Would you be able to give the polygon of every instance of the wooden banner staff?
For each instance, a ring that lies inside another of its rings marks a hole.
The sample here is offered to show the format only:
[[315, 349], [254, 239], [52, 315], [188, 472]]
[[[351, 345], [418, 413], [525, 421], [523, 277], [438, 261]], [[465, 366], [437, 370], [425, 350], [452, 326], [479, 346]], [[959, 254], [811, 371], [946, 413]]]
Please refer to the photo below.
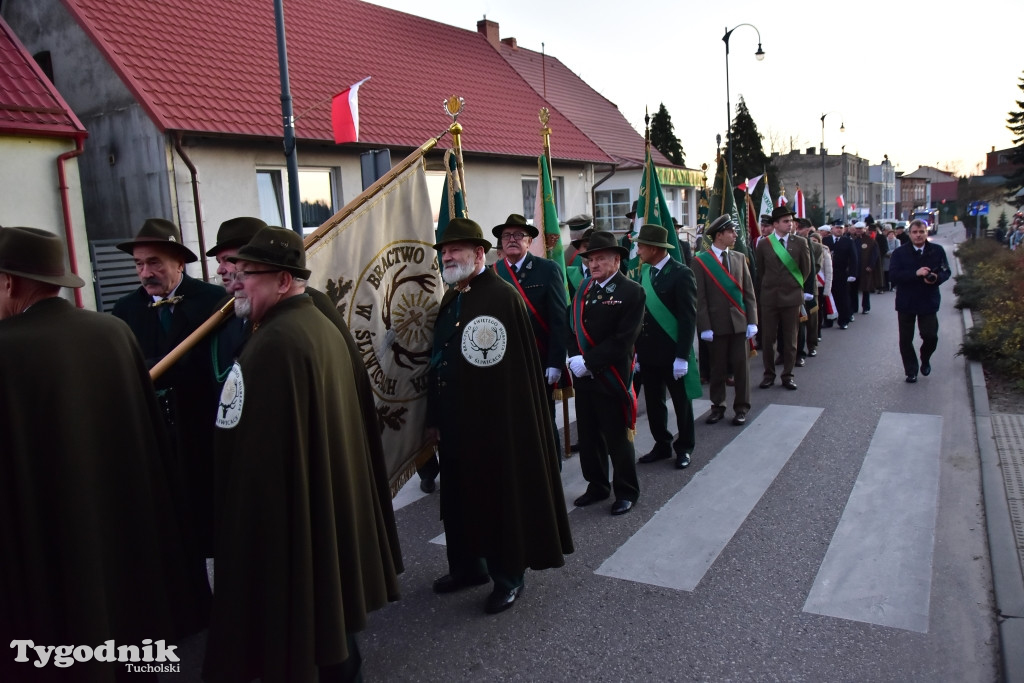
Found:
[[234, 298], [232, 297], [224, 305], [150, 369], [150, 377], [154, 381], [158, 378], [205, 337], [212, 332], [234, 313]]

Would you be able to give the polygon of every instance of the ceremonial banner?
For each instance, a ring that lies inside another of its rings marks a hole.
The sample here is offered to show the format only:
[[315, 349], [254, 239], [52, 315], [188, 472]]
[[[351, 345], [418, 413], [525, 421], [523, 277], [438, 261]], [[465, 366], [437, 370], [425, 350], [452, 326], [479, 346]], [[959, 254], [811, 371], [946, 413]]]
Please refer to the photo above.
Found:
[[[568, 288], [562, 239], [554, 196], [549, 164], [546, 155], [542, 154], [538, 160], [539, 181], [534, 218], [534, 225], [540, 233], [535, 243], [539, 241], [545, 248], [545, 252], [540, 256], [550, 259], [559, 267], [565, 289], [566, 300], [568, 304]], [[553, 237], [553, 245], [550, 249], [546, 248], [546, 241], [549, 236]]]
[[806, 212], [804, 196], [802, 191], [797, 184], [795, 195], [794, 209], [798, 218], [806, 218]]
[[349, 326], [371, 380], [380, 423], [389, 479], [392, 486], [426, 444], [423, 439], [429, 364], [432, 348], [434, 323], [443, 290], [434, 245], [434, 227], [422, 157], [393, 178], [307, 248], [307, 267], [313, 272], [308, 284], [327, 293]]
[[640, 227], [647, 224], [656, 224], [666, 229], [668, 233], [668, 243], [675, 247], [670, 252], [674, 257], [681, 260], [682, 254], [678, 240], [678, 235], [673, 222], [667, 201], [666, 202], [650, 152], [650, 142], [646, 146], [646, 159], [639, 192], [639, 196], [630, 244], [630, 253], [628, 265], [628, 276], [635, 281], [640, 281], [640, 262], [636, 247]]
[[773, 211], [773, 205], [770, 194], [769, 186], [766, 178], [763, 191], [761, 197], [760, 214], [765, 215], [763, 214], [771, 215]]

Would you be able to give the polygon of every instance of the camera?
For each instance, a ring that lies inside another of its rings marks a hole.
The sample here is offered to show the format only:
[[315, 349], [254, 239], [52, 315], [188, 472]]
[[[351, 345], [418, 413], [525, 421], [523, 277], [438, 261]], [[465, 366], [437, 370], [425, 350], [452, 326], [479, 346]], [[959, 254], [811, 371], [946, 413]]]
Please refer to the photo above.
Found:
[[929, 284], [935, 284], [938, 280], [938, 274], [934, 272], [930, 272], [923, 276], [924, 281]]

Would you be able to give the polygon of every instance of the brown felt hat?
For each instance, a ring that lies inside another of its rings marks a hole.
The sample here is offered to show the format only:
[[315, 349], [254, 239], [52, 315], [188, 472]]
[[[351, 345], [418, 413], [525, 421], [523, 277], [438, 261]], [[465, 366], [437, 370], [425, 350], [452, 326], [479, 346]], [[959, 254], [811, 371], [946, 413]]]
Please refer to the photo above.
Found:
[[308, 279], [311, 271], [306, 268], [305, 251], [302, 238], [294, 231], [275, 226], [269, 226], [262, 229], [245, 245], [240, 248], [237, 254], [227, 259], [231, 263], [243, 261], [268, 265], [289, 272], [297, 278]]
[[606, 231], [594, 231], [590, 237], [587, 251], [580, 252], [581, 256], [588, 257], [595, 253], [600, 251], [613, 250], [617, 251], [623, 259], [629, 259], [629, 250], [621, 246], [616, 239], [613, 233]]
[[782, 205], [784, 206], [777, 207], [772, 211], [771, 218], [773, 223], [787, 216], [795, 216], [795, 212], [787, 205]]
[[526, 219], [522, 215], [514, 214], [510, 214], [504, 223], [493, 227], [491, 232], [499, 241], [502, 233], [505, 228], [517, 228], [523, 230], [533, 238], [537, 237], [539, 233], [537, 228], [527, 223]]
[[28, 227], [0, 227], [0, 273], [5, 273], [44, 283], [66, 287], [79, 288], [84, 286], [84, 281], [73, 273], [69, 273], [65, 266], [65, 255], [64, 242], [56, 235], [47, 231]]
[[206, 256], [214, 257], [222, 250], [241, 247], [248, 243], [260, 230], [269, 226], [263, 220], [253, 217], [238, 217], [222, 222], [217, 234], [217, 243], [206, 252]]
[[186, 263], [196, 262], [199, 257], [183, 244], [179, 228], [173, 222], [159, 218], [148, 218], [145, 222], [133, 240], [122, 242], [116, 245], [118, 249], [127, 253], [133, 254], [135, 246], [141, 244], [162, 245], [183, 258]]
[[455, 218], [449, 222], [440, 240], [432, 246], [435, 250], [439, 250], [444, 245], [459, 242], [467, 242], [484, 248], [486, 254], [493, 245], [483, 237], [482, 229], [479, 224], [467, 218]]

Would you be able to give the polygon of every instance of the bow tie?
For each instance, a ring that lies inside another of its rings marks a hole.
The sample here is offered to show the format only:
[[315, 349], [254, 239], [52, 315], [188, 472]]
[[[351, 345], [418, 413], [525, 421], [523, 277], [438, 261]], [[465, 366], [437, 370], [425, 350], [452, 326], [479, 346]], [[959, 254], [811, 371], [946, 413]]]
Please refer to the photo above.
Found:
[[151, 308], [157, 308], [164, 305], [173, 305], [178, 303], [184, 299], [184, 295], [179, 295], [172, 297], [166, 298], [151, 302], [148, 307]]

